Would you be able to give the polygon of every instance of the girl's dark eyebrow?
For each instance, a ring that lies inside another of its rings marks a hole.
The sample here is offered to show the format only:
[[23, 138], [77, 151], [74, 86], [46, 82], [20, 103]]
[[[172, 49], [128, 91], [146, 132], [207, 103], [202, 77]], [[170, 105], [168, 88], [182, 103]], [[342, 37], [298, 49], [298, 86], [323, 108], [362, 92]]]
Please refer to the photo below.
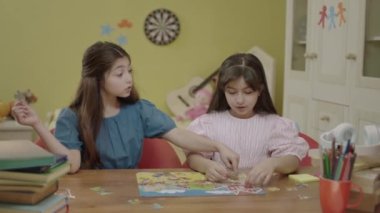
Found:
[[[236, 88], [226, 85], [225, 88], [226, 89], [236, 89]], [[254, 89], [249, 86], [247, 86], [241, 89], [245, 90], [248, 89], [252, 89], [252, 90]]]
[[128, 66], [123, 65], [119, 65], [116, 67], [112, 69], [114, 70], [123, 69], [127, 67]]
[[115, 69], [127, 67], [123, 65], [118, 65], [120, 66], [115, 67]]

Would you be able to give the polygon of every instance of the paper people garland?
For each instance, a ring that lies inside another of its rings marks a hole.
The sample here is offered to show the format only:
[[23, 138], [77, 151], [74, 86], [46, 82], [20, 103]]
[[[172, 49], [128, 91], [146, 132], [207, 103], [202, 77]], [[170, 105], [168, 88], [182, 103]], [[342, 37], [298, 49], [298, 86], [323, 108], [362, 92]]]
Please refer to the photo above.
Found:
[[338, 23], [340, 28], [344, 23], [346, 23], [345, 15], [346, 9], [344, 6], [343, 2], [339, 2], [336, 9], [334, 6], [329, 6], [323, 5], [320, 11], [319, 12], [320, 18], [318, 24], [319, 25], [323, 28], [325, 28], [325, 24], [327, 24], [328, 30], [335, 29], [336, 27], [336, 19], [338, 19]]

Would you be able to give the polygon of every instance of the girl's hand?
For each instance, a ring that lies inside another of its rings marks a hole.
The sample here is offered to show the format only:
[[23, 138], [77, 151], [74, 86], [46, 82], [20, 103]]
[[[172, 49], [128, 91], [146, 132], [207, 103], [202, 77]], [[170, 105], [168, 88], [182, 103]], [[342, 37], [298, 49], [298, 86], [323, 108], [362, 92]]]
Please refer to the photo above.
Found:
[[20, 101], [16, 101], [13, 106], [12, 109], [12, 115], [16, 120], [19, 123], [23, 125], [33, 126], [37, 125], [40, 121], [36, 113], [27, 103]]
[[206, 178], [210, 181], [217, 182], [223, 181], [227, 179], [227, 169], [221, 164], [215, 161], [209, 161], [207, 166], [206, 169], [205, 174]]
[[246, 182], [245, 180], [245, 185], [246, 187], [259, 186], [264, 186], [268, 185], [270, 181], [275, 170], [275, 166], [274, 161], [270, 160], [272, 159], [267, 159], [258, 164], [258, 165], [248, 172]]
[[239, 161], [240, 156], [235, 152], [226, 146], [222, 144], [219, 144], [218, 149], [221, 159], [227, 168], [234, 171], [235, 172], [237, 172]]

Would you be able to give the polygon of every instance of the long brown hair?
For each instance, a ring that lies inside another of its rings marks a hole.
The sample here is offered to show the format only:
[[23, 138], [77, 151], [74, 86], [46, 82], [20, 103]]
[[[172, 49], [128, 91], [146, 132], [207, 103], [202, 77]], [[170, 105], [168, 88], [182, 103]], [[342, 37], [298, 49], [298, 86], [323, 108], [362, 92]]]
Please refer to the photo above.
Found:
[[[101, 96], [101, 83], [104, 79], [105, 74], [109, 71], [116, 60], [120, 58], [126, 57], [131, 64], [131, 59], [128, 53], [124, 49], [117, 45], [109, 42], [96, 42], [85, 51], [82, 61], [82, 73], [80, 82], [76, 94], [75, 98], [69, 107], [76, 112], [78, 119], [80, 139], [83, 141], [85, 146], [82, 154], [82, 167], [89, 168], [95, 168], [100, 165], [100, 161], [98, 153], [96, 149], [96, 140], [103, 118], [103, 112], [104, 108]], [[132, 89], [130, 96], [123, 98], [118, 98], [121, 103], [124, 104], [133, 103], [139, 100], [139, 96], [134, 86]]]
[[208, 109], [208, 113], [215, 111], [222, 111], [229, 110], [230, 107], [225, 96], [225, 88], [228, 83], [241, 77], [243, 77], [246, 83], [255, 91], [260, 91], [260, 95], [255, 106], [253, 110], [255, 113], [262, 114], [277, 114], [276, 110], [273, 103], [269, 92], [264, 70], [263, 66], [259, 59], [252, 54], [248, 53], [239, 53], [230, 56], [223, 62], [219, 69], [218, 80], [216, 90], [213, 95], [210, 105]]

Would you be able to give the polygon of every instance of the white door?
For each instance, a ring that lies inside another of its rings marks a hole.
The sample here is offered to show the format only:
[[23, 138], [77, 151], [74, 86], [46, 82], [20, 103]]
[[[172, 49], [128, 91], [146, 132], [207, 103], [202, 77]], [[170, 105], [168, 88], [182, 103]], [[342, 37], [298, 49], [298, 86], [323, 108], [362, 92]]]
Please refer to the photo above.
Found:
[[310, 5], [309, 18], [311, 19], [310, 32], [315, 37], [310, 41], [311, 45], [311, 51], [315, 54], [315, 58], [312, 62], [311, 72], [312, 80], [312, 98], [315, 100], [321, 100], [348, 106], [350, 101], [349, 78], [349, 65], [346, 58], [348, 44], [351, 42], [350, 37], [359, 33], [354, 31], [353, 23], [357, 17], [355, 1], [345, 0], [346, 1], [338, 0], [311, 0]]

